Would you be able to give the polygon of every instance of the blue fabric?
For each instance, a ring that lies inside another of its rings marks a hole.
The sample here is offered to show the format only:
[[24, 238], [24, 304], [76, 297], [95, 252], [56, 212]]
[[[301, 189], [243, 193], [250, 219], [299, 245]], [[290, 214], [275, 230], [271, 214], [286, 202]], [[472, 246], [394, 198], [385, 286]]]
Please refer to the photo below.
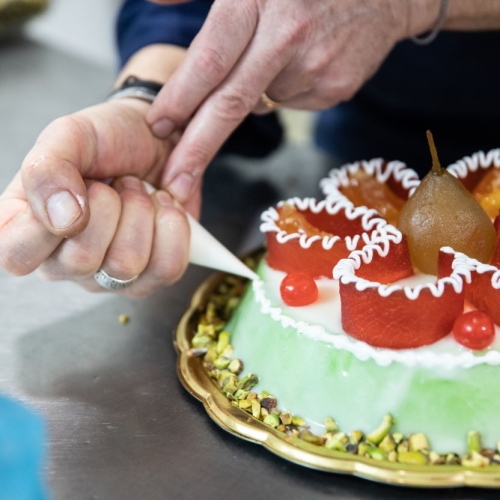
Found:
[[[431, 45], [420, 47], [407, 40], [398, 44], [375, 75], [352, 100], [318, 114], [315, 137], [317, 145], [344, 161], [381, 157], [403, 160], [422, 174], [426, 173], [430, 164], [425, 135], [426, 128], [433, 130], [442, 163], [447, 164], [481, 149], [489, 149], [500, 146], [500, 94], [497, 89], [500, 78], [500, 67], [494, 57], [500, 50], [500, 32], [442, 32]], [[118, 21], [118, 39], [122, 64], [140, 47], [153, 43], [169, 43], [187, 47], [201, 27], [213, 0], [195, 0], [182, 5], [162, 6], [151, 4], [144, 0], [125, 0]], [[281, 137], [281, 127], [276, 118], [272, 115], [264, 117], [250, 116], [227, 143], [224, 150], [252, 156], [263, 156], [279, 144]]]
[[47, 500], [43, 485], [42, 476], [43, 442], [44, 431], [41, 419], [16, 402], [0, 396], [0, 500]]

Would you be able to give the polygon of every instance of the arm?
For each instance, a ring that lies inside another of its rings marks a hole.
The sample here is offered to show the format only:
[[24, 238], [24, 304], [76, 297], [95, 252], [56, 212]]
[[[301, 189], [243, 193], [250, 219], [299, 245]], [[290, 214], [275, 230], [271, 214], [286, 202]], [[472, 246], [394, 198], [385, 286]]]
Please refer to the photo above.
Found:
[[[166, 138], [190, 119], [188, 126], [168, 161], [162, 184], [180, 199], [188, 199], [205, 168], [227, 138], [250, 112], [267, 112], [260, 99], [263, 92], [286, 107], [300, 109], [325, 109], [351, 98], [375, 72], [396, 43], [406, 38], [426, 32], [435, 26], [440, 6], [440, 0], [339, 0], [331, 3], [321, 0], [270, 0], [266, 2], [222, 0], [215, 0], [205, 23], [190, 47], [183, 63], [171, 80], [167, 83], [151, 108], [147, 119], [157, 137]], [[495, 0], [451, 0], [446, 29], [486, 29], [499, 25], [499, 2]]]

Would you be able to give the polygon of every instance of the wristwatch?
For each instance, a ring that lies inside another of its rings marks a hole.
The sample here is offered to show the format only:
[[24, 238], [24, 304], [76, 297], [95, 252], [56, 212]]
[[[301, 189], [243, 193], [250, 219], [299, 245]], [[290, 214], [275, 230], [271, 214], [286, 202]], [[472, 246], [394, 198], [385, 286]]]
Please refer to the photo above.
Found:
[[139, 99], [147, 102], [152, 103], [164, 85], [153, 81], [142, 80], [134, 76], [129, 76], [122, 84], [120, 87], [116, 89], [108, 96], [107, 101], [115, 100], [116, 99], [130, 97]]

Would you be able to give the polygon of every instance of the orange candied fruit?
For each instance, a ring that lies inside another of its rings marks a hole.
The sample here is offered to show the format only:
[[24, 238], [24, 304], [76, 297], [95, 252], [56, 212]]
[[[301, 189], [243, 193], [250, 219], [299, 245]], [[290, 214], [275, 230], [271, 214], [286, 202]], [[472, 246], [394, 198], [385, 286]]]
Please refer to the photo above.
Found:
[[279, 210], [280, 217], [276, 223], [279, 228], [289, 234], [296, 233], [302, 233], [306, 234], [308, 238], [317, 235], [321, 237], [327, 236], [331, 236], [331, 234], [324, 232], [320, 230], [309, 222], [303, 213], [299, 212], [295, 206], [285, 203]]
[[385, 184], [379, 182], [371, 175], [361, 170], [350, 175], [348, 186], [341, 187], [340, 190], [355, 206], [365, 206], [369, 208], [374, 209], [385, 219], [391, 224], [396, 225], [398, 220], [400, 211], [406, 201], [397, 195]]
[[500, 208], [500, 168], [490, 168], [486, 173], [481, 180], [473, 190], [472, 193], [475, 198], [487, 213], [490, 218], [494, 219], [499, 214]]

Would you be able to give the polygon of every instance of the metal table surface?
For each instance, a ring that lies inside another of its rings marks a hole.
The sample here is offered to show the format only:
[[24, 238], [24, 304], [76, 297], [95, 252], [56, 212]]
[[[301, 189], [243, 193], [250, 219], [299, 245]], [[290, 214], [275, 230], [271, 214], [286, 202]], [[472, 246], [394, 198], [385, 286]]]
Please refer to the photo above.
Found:
[[[88, 294], [71, 283], [44, 283], [34, 275], [16, 279], [0, 272], [0, 391], [17, 397], [44, 417], [48, 430], [45, 472], [47, 483], [54, 499], [95, 500], [233, 498], [242, 500], [264, 498], [310, 499], [339, 498], [359, 499], [498, 498], [498, 492], [472, 489], [440, 490], [412, 490], [382, 485], [351, 477], [324, 473], [299, 467], [276, 457], [261, 447], [234, 437], [221, 430], [208, 418], [201, 405], [185, 392], [176, 376], [176, 357], [172, 344], [172, 332], [196, 288], [209, 273], [200, 269], [191, 269], [180, 283], [145, 300], [133, 301], [104, 294]], [[43, 126], [53, 118], [101, 100], [113, 79], [112, 72], [97, 68], [30, 42], [19, 40], [0, 42], [0, 188], [5, 187]], [[255, 211], [270, 203], [275, 194], [269, 186], [241, 180], [229, 171], [214, 169], [207, 182], [204, 222], [231, 249], [240, 249], [255, 239], [245, 228], [252, 227]], [[117, 319], [122, 312], [130, 315], [130, 323], [124, 326]], [[259, 206], [249, 209], [250, 199], [259, 201]]]

